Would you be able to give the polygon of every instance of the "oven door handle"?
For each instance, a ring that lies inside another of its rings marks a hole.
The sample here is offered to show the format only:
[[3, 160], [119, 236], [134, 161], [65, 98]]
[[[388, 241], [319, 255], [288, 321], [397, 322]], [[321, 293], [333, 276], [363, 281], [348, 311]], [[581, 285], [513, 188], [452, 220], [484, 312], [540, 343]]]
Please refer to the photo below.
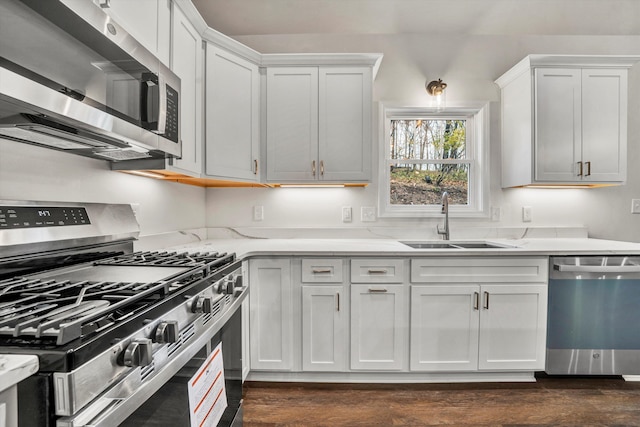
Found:
[[631, 273], [640, 272], [640, 265], [620, 266], [584, 266], [566, 265], [554, 264], [554, 270], [562, 272], [579, 272], [602, 273]]

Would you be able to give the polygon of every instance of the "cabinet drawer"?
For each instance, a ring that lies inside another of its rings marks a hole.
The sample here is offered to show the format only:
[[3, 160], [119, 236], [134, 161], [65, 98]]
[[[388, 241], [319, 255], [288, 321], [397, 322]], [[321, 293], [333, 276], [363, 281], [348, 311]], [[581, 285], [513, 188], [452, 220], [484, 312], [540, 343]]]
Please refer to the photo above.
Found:
[[302, 283], [343, 283], [343, 259], [302, 259]]
[[351, 283], [403, 283], [403, 259], [353, 259], [351, 262]]
[[546, 283], [548, 275], [548, 258], [461, 258], [423, 258], [411, 260], [411, 282], [416, 283], [463, 283], [467, 282], [480, 283], [486, 282], [497, 283], [503, 282], [520, 283], [527, 282]]

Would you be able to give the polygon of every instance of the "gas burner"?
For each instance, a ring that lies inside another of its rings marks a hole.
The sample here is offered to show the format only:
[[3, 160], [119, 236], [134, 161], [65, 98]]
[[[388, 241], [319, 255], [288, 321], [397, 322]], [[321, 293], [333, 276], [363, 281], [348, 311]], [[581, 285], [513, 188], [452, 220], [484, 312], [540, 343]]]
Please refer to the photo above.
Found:
[[222, 260], [229, 256], [225, 253], [210, 252], [198, 253], [159, 252], [137, 252], [130, 254], [118, 256], [96, 263], [102, 265], [127, 265], [150, 266], [198, 266], [213, 261]]

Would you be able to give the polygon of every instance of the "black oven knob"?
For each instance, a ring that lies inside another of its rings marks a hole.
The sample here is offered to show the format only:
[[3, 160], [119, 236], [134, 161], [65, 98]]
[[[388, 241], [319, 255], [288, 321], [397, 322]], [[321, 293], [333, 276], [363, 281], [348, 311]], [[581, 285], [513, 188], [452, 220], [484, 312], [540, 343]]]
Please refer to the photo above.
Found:
[[242, 276], [236, 276], [234, 277], [229, 277], [225, 278], [218, 289], [218, 293], [222, 293], [231, 295], [234, 294], [234, 289], [237, 288], [242, 287]]
[[191, 309], [192, 313], [212, 313], [212, 297], [200, 296], [193, 302]]
[[133, 367], [141, 367], [150, 365], [152, 362], [152, 343], [151, 339], [143, 338], [132, 340], [125, 350], [123, 360], [124, 366]]
[[179, 331], [178, 322], [174, 320], [169, 321], [161, 321], [156, 328], [154, 336], [154, 342], [162, 344], [174, 343], [178, 341]]

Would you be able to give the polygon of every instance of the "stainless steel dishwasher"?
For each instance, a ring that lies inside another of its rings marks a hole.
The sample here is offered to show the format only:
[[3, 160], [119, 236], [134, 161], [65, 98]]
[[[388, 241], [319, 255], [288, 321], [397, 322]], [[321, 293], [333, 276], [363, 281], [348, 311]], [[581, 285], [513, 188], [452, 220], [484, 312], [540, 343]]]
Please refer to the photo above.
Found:
[[573, 257], [551, 257], [550, 268], [546, 372], [550, 374], [573, 375], [640, 375], [640, 256], [595, 256]]

